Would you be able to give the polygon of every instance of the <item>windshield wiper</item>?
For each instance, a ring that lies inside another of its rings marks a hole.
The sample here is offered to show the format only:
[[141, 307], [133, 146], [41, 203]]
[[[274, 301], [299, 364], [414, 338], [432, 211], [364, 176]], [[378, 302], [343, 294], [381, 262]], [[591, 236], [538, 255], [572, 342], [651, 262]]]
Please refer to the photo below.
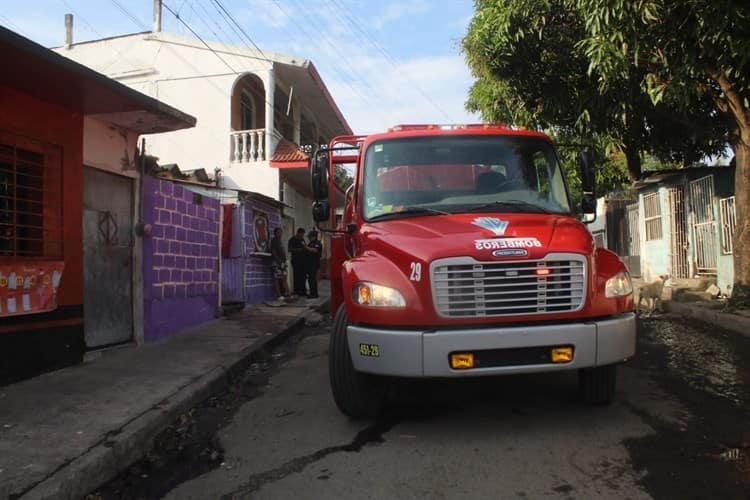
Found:
[[472, 207], [465, 210], [468, 212], [475, 212], [498, 207], [512, 207], [525, 209], [523, 211], [530, 212], [555, 213], [541, 206], [523, 201], [519, 200], [497, 200], [492, 202]]
[[423, 215], [427, 214], [442, 215], [450, 215], [450, 212], [440, 210], [427, 207], [406, 207], [402, 210], [380, 214], [369, 218], [369, 221], [372, 221], [401, 216], [406, 215]]

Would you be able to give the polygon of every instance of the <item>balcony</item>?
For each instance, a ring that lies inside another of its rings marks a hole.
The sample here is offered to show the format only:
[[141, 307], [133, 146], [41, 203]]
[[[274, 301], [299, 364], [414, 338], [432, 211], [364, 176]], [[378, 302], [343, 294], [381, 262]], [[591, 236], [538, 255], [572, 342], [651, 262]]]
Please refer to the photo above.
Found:
[[[266, 157], [266, 153], [268, 146], [266, 143], [266, 128], [261, 129], [241, 130], [231, 132], [230, 148], [230, 159], [232, 163], [244, 163], [265, 161]], [[281, 136], [278, 131], [274, 131], [274, 138], [270, 153], [273, 154], [273, 151]]]
[[[266, 153], [267, 149], [265, 129], [230, 131], [230, 159], [231, 163], [242, 163], [261, 162], [266, 160]], [[307, 161], [314, 148], [309, 144], [299, 146], [290, 140], [283, 137], [279, 131], [275, 129], [272, 139], [271, 149], [268, 156], [271, 161], [284, 162], [292, 162]], [[283, 142], [283, 150], [277, 150]]]

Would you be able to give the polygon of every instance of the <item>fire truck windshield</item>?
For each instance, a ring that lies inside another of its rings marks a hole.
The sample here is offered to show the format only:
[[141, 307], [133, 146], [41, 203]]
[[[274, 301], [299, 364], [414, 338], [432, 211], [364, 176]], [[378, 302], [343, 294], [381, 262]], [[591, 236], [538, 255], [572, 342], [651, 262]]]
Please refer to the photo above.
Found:
[[388, 218], [382, 215], [390, 214], [394, 217], [426, 213], [418, 208], [454, 213], [484, 209], [488, 211], [510, 211], [552, 213], [570, 213], [570, 207], [561, 169], [552, 144], [543, 138], [518, 136], [458, 136], [454, 135], [391, 139], [372, 142], [366, 151], [364, 165], [363, 215], [366, 220]]

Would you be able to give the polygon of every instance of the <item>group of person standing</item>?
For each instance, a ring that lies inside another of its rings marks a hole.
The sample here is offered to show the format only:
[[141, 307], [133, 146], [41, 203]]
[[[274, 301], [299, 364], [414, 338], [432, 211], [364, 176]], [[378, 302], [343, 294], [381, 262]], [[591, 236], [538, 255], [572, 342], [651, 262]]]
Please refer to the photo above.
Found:
[[[322, 252], [322, 244], [318, 238], [318, 232], [314, 229], [308, 232], [306, 241], [304, 228], [298, 228], [295, 234], [288, 241], [285, 249], [282, 238], [282, 229], [278, 226], [274, 231], [270, 246], [272, 258], [271, 267], [277, 300], [289, 300], [298, 297], [318, 298], [318, 285], [317, 278]], [[287, 250], [291, 258], [293, 281], [293, 295], [289, 293], [287, 282]]]

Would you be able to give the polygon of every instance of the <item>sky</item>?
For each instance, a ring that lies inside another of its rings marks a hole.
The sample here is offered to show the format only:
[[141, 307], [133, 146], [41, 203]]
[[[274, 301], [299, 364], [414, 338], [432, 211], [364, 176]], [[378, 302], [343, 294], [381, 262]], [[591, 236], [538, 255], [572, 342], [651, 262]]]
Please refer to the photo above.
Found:
[[[192, 36], [186, 24], [203, 38], [242, 45], [256, 44], [262, 49], [305, 58], [313, 62], [353, 131], [362, 134], [377, 132], [399, 123], [467, 123], [479, 121], [479, 117], [466, 111], [464, 105], [473, 80], [458, 46], [473, 13], [473, 2], [469, 0], [218, 0], [221, 4], [243, 28], [250, 41], [219, 14], [219, 9], [213, 0], [164, 0], [163, 31]], [[1, 0], [0, 24], [47, 47], [61, 46], [64, 40], [64, 14], [74, 13], [74, 42], [78, 42], [151, 30], [153, 0]], [[168, 9], [178, 14], [184, 23], [178, 20]]]

